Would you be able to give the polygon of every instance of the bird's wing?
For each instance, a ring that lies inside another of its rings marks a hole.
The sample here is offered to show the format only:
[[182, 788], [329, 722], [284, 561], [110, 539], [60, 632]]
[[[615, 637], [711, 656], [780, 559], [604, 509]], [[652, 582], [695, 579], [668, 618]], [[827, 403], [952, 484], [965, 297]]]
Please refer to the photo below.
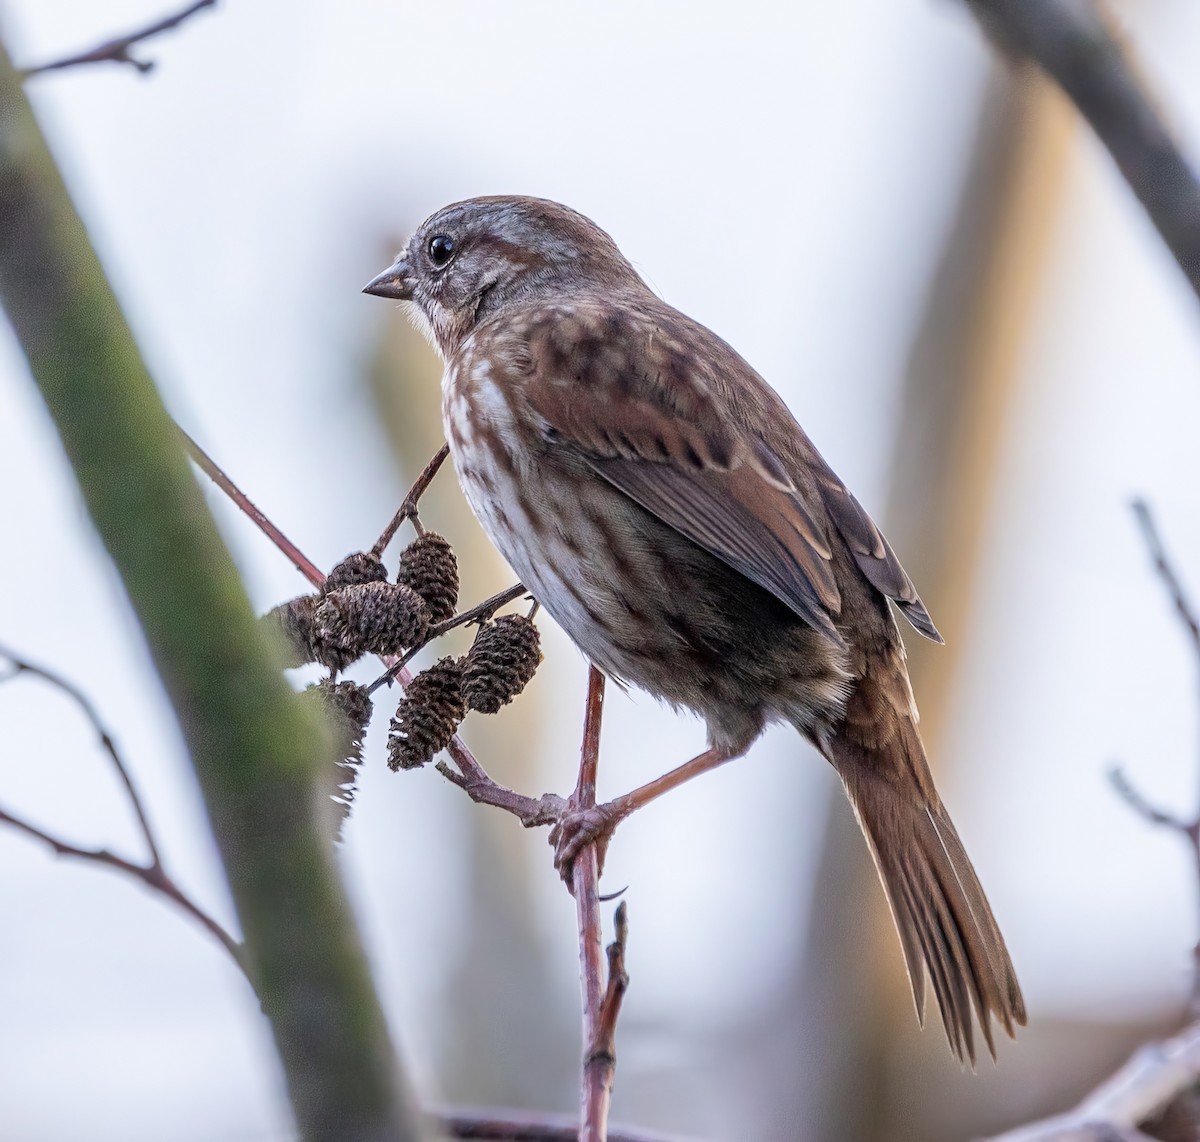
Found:
[[851, 551], [859, 568], [872, 586], [893, 601], [917, 631], [936, 642], [944, 642], [910, 579], [883, 534], [859, 502], [822, 460], [818, 486], [829, 517]]
[[[651, 513], [778, 598], [837, 646], [845, 645], [832, 622], [842, 605], [834, 574], [823, 505], [808, 503], [770, 447], [714, 407], [711, 386], [689, 371], [695, 356], [645, 336], [645, 328], [620, 329], [612, 313], [583, 315], [576, 310], [532, 331], [520, 388], [552, 444], [571, 448], [591, 469]], [[730, 365], [749, 369], [730, 349]]]

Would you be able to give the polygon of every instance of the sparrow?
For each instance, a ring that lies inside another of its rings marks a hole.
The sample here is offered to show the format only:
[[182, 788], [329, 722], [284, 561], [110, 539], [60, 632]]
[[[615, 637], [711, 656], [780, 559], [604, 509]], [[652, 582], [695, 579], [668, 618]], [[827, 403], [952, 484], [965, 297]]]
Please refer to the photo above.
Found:
[[920, 597], [881, 531], [812, 444], [783, 401], [730, 345], [654, 295], [606, 232], [580, 214], [553, 201], [517, 196], [472, 198], [436, 211], [416, 230], [403, 253], [363, 291], [404, 302], [443, 359], [442, 414], [449, 448], [464, 494], [489, 536], [536, 600], [603, 673], [703, 717], [709, 738], [705, 753], [639, 789], [559, 824], [558, 857], [567, 864], [584, 842], [605, 838], [628, 813], [700, 773], [743, 755], [769, 722], [788, 722], [830, 762], [841, 779], [872, 853], [898, 932], [919, 1019], [923, 1021], [927, 971], [952, 1052], [975, 1063], [974, 1020], [994, 1057], [993, 1017], [1010, 1036], [1027, 1017], [1016, 974], [987, 898], [933, 782], [920, 735], [896, 611], [925, 637], [942, 641]]

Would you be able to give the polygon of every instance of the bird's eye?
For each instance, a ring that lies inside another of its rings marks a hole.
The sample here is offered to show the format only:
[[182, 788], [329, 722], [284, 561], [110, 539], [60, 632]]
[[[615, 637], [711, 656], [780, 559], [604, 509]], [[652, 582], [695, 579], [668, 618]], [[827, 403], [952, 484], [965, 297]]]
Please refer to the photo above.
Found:
[[456, 245], [453, 239], [447, 235], [436, 235], [430, 239], [428, 247], [429, 256], [435, 267], [443, 267], [450, 261], [456, 250]]

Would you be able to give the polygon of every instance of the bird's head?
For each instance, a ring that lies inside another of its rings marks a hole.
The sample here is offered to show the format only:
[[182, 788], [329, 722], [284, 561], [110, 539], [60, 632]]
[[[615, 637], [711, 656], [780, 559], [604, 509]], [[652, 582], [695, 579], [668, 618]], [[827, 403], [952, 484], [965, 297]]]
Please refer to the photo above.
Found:
[[410, 302], [443, 357], [450, 356], [479, 323], [499, 312], [551, 297], [556, 298], [581, 290], [605, 292], [642, 285], [639, 276], [606, 233], [582, 215], [553, 201], [527, 197], [484, 197], [457, 202], [436, 212], [417, 229], [396, 261], [364, 287], [364, 293]]

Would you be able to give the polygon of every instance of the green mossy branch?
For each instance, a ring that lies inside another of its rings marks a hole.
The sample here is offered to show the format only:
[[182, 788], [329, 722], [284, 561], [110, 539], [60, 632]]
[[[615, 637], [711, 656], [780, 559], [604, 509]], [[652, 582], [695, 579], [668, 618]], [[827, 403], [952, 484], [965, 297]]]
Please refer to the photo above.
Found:
[[318, 821], [313, 767], [321, 753], [321, 729], [284, 682], [277, 657], [256, 630], [252, 609], [191, 472], [173, 428], [21, 87], [20, 79], [0, 44], [0, 303], [4, 307], [57, 428], [93, 522], [121, 576], [189, 748], [244, 932], [246, 956], [286, 1072], [296, 1120], [305, 1138], [396, 1142], [421, 1137], [425, 1130], [396, 1060], [329, 844]]

